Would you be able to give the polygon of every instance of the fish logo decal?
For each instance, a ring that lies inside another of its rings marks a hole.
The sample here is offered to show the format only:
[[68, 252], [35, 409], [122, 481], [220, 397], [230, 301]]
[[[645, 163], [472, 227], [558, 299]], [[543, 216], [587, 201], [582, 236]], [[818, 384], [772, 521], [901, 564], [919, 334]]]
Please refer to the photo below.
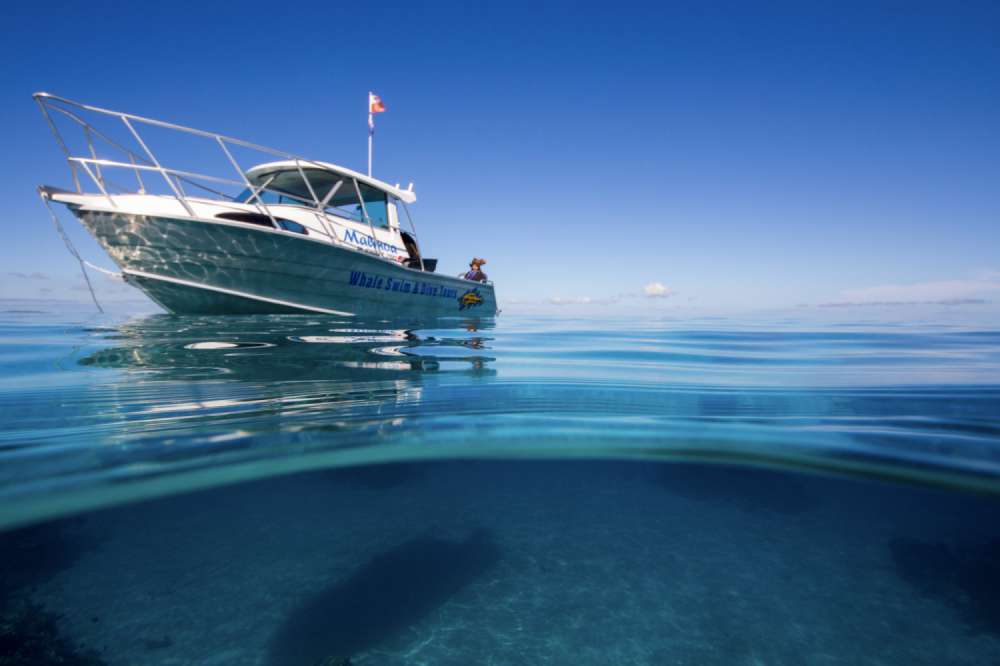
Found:
[[473, 307], [482, 305], [484, 303], [484, 299], [480, 293], [478, 288], [474, 288], [468, 290], [458, 298], [459, 306], [459, 310], [464, 310]]

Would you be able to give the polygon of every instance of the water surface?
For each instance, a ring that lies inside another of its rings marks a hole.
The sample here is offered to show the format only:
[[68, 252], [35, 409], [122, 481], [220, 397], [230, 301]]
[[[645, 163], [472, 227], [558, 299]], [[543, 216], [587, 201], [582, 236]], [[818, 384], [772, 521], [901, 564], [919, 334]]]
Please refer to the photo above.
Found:
[[1000, 330], [949, 325], [811, 324], [803, 321], [639, 320], [503, 317], [496, 320], [364, 321], [326, 317], [87, 317], [21, 312], [0, 318], [0, 551], [0, 611], [52, 622], [48, 631], [87, 664], [316, 664], [335, 658], [357, 664], [979, 664], [1000, 662], [1000, 571], [994, 558], [1000, 534]]

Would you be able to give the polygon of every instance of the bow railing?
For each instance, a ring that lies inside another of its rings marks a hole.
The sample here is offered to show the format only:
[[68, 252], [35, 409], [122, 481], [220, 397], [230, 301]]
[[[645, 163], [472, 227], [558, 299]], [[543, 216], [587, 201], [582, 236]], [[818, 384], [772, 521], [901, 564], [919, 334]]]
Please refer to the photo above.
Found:
[[[90, 179], [112, 208], [119, 208], [114, 195], [123, 193], [152, 194], [154, 180], [162, 181], [166, 188], [165, 195], [174, 198], [189, 216], [196, 217], [195, 204], [206, 199], [217, 205], [238, 204], [251, 205], [278, 229], [277, 217], [263, 198], [264, 193], [271, 193], [296, 202], [313, 213], [330, 243], [342, 243], [343, 232], [351, 228], [325, 207], [341, 184], [350, 187], [357, 195], [363, 223], [368, 224], [373, 240], [376, 236], [374, 225], [367, 211], [357, 178], [341, 173], [341, 183], [321, 198], [306, 173], [307, 169], [329, 170], [328, 165], [289, 153], [228, 136], [149, 118], [88, 105], [44, 92], [33, 95], [68, 163], [76, 192], [83, 194], [81, 175]], [[151, 148], [139, 128], [155, 128], [177, 132], [207, 140], [219, 150], [236, 175], [227, 177], [166, 166]], [[294, 163], [309, 195], [305, 197], [271, 187], [272, 177], [259, 184], [252, 183], [235, 155], [236, 149], [247, 150]], [[85, 145], [77, 152], [60, 130], [57, 118], [65, 119], [81, 130]], [[87, 115], [110, 119], [135, 144], [132, 148], [112, 136], [113, 131], [100, 128], [86, 119]], [[135, 189], [126, 188], [110, 179], [107, 172], [114, 170], [131, 171], [136, 183]], [[403, 210], [415, 239], [416, 231], [406, 203], [397, 199]], [[240, 201], [220, 188], [236, 188], [249, 194]], [[350, 247], [383, 256], [378, 244], [371, 248]], [[104, 151], [110, 150], [112, 157], [100, 156], [99, 147]], [[190, 191], [199, 190], [205, 195], [193, 196]], [[233, 210], [246, 210], [234, 205]]]

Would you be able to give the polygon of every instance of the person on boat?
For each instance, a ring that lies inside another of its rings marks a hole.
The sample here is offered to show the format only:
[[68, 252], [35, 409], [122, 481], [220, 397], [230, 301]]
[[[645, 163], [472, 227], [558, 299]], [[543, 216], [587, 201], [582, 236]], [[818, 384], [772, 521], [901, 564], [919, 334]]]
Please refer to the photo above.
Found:
[[465, 273], [462, 277], [467, 280], [473, 281], [486, 282], [488, 279], [487, 275], [481, 270], [481, 266], [485, 264], [487, 260], [480, 258], [474, 258], [470, 263], [470, 270]]

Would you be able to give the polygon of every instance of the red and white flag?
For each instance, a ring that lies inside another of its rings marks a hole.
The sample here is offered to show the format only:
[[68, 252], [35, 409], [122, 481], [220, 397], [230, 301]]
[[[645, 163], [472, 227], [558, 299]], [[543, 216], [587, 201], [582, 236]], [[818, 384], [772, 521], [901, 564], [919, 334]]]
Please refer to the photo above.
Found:
[[369, 128], [373, 129], [374, 125], [373, 120], [373, 114], [385, 112], [386, 109], [384, 104], [379, 96], [369, 91]]
[[374, 132], [374, 114], [385, 112], [386, 108], [380, 97], [369, 90], [369, 106], [368, 123], [369, 127], [368, 146], [368, 175], [371, 176], [372, 170], [372, 147]]

